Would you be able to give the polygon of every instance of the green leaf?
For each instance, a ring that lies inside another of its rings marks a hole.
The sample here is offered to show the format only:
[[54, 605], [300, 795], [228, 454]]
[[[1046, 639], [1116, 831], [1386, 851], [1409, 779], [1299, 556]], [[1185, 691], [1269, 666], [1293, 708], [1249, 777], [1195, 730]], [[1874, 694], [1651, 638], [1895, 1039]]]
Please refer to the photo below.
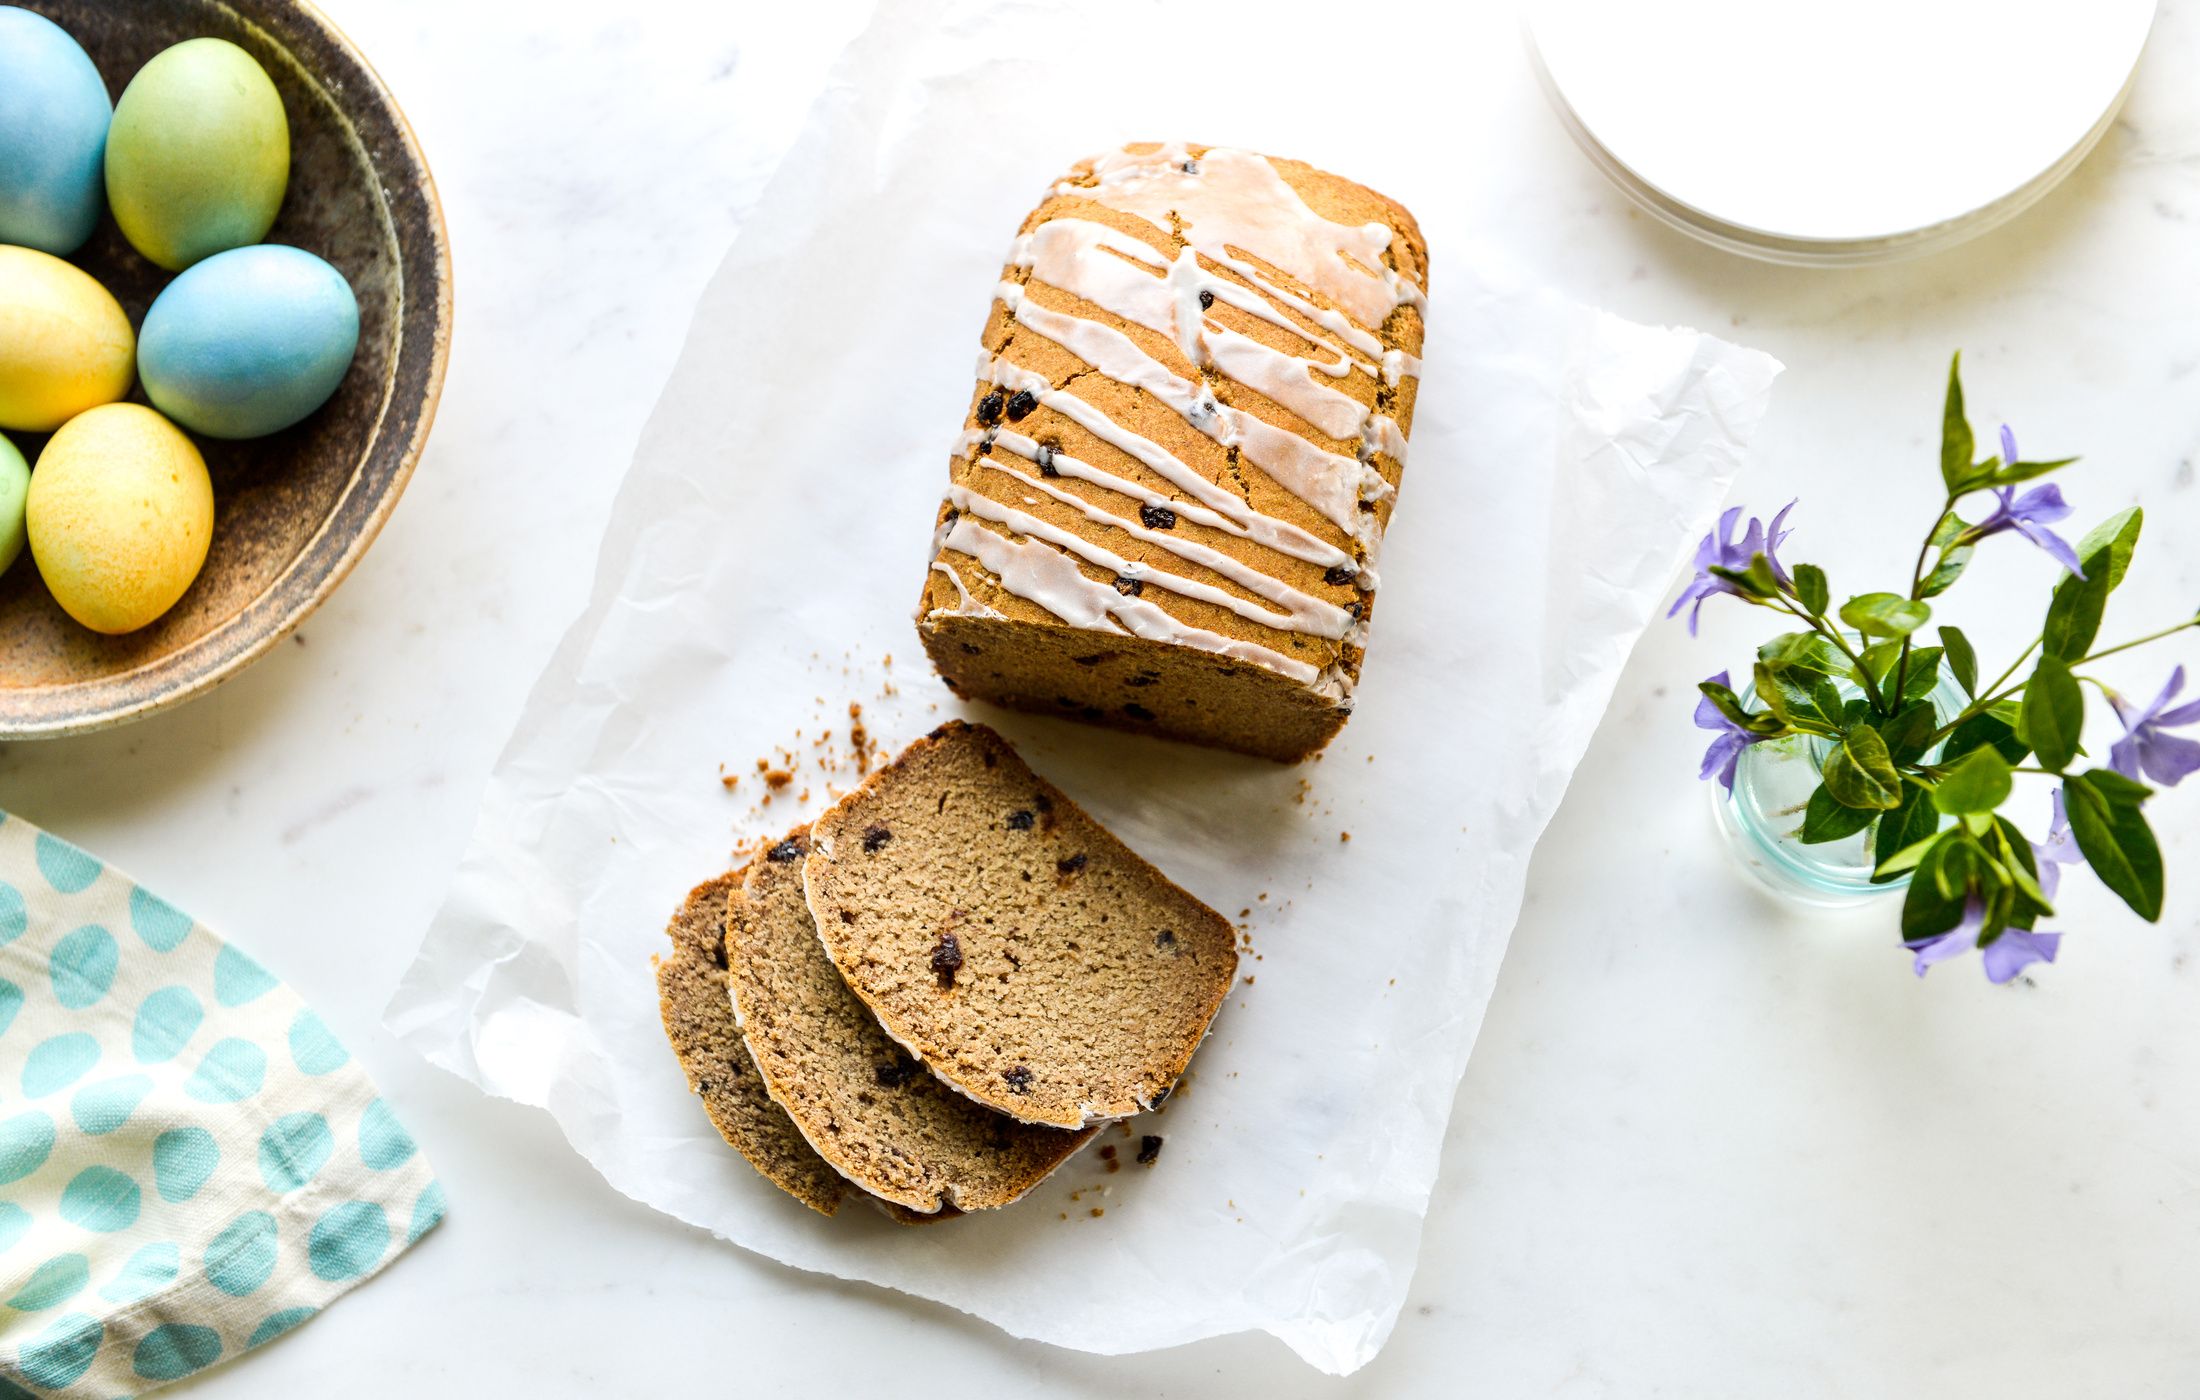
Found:
[[1801, 673], [1818, 676], [1844, 675], [1850, 663], [1822, 634], [1812, 631], [1780, 634], [1761, 646], [1758, 651], [1758, 659], [1775, 671]]
[[1810, 564], [1798, 564], [1792, 570], [1797, 598], [1807, 611], [1815, 615], [1823, 615], [1830, 601], [1829, 587], [1825, 573], [1817, 566]]
[[2132, 806], [2138, 806], [2155, 794], [2155, 789], [2112, 769], [2095, 769], [2085, 775], [2087, 781], [2113, 803]]
[[1976, 653], [1966, 635], [1957, 627], [1950, 625], [1937, 629], [1943, 643], [1948, 667], [1952, 675], [1967, 696], [1976, 698], [1978, 674]]
[[2097, 558], [2087, 562], [2086, 577], [2066, 574], [2054, 589], [2042, 633], [2042, 646], [2045, 654], [2073, 663], [2085, 656], [2098, 634], [2109, 591], [2105, 549]]
[[2013, 777], [2010, 766], [1993, 748], [1977, 749], [1960, 761], [1940, 779], [1933, 790], [1933, 802], [1939, 810], [1950, 815], [1993, 812], [2013, 791]]
[[1941, 595], [1957, 581], [1968, 566], [1974, 553], [1974, 546], [1967, 544], [1943, 552], [1932, 571], [1921, 584], [1920, 596], [1928, 599]]
[[2143, 513], [2136, 507], [2120, 513], [2089, 532], [2077, 550], [2085, 576], [2066, 575], [2054, 590], [2043, 633], [2044, 651], [2073, 663], [2087, 654], [2097, 636], [2108, 597], [2126, 572], [2143, 523]]
[[1878, 592], [1855, 596], [1840, 608], [1840, 618], [1859, 632], [1871, 637], [1896, 638], [1906, 636], [1927, 622], [1931, 616], [1930, 606], [1893, 593]]
[[1960, 379], [1960, 351], [1951, 361], [1944, 407], [1940, 459], [1941, 471], [1948, 494], [1952, 497], [1974, 488], [1976, 474], [1973, 462], [1975, 442], [1965, 414], [1964, 396]]
[[1813, 792], [1807, 806], [1805, 818], [1797, 838], [1802, 844], [1818, 844], [1840, 840], [1861, 831], [1872, 824], [1877, 817], [1875, 811], [1845, 806], [1833, 797], [1822, 783]]
[[1840, 728], [1845, 728], [1848, 721], [1845, 702], [1838, 689], [1829, 678], [1819, 677], [1813, 681], [1812, 696], [1815, 707]]
[[1762, 588], [1747, 570], [1739, 570], [1721, 565], [1709, 565], [1705, 572], [1734, 586], [1741, 596], [1752, 601], [1761, 601], [1770, 597], [1770, 593]]
[[1826, 788], [1842, 805], [1877, 811], [1891, 810], [1901, 805], [1903, 784], [1881, 735], [1868, 724], [1858, 724], [1850, 728], [1827, 759], [1821, 775]]
[[1803, 683], [1809, 677], [1786, 672], [1775, 672], [1761, 660], [1755, 667], [1756, 690], [1759, 699], [1767, 705], [1769, 712], [1790, 729], [1826, 735], [1838, 733], [1838, 711], [1835, 718], [1824, 717], [1813, 699], [1810, 687]]
[[2144, 919], [2158, 922], [2162, 907], [2164, 875], [2159, 846], [2135, 799], [2129, 793], [2140, 786], [2114, 774], [2115, 782], [2101, 782], [2102, 774], [2111, 770], [2094, 770], [2084, 775], [2066, 778], [2063, 790], [2067, 817], [2078, 846], [2097, 877]]
[[1906, 850], [1916, 847], [1935, 834], [1939, 824], [1939, 814], [1934, 805], [1930, 791], [1914, 784], [1906, 785], [1903, 803], [1897, 810], [1881, 815], [1874, 841], [1874, 857], [1880, 864], [1873, 877], [1876, 883], [1900, 875], [1900, 869], [1890, 871], [1886, 868]]
[[1924, 579], [1919, 596], [1929, 598], [1940, 595], [1957, 580], [1967, 567], [1974, 553], [1973, 543], [1956, 543], [1971, 526], [1952, 510], [1943, 515], [1928, 543], [1941, 551], [1934, 570]]
[[2019, 763], [2029, 754], [2030, 748], [2017, 734], [2012, 718], [2000, 705], [1993, 710], [1974, 715], [1958, 724], [1952, 731], [1942, 750], [1941, 762], [1953, 762], [1980, 748], [1991, 747], [2011, 764]]
[[1930, 703], [1919, 700], [1906, 705], [1896, 716], [1879, 726], [1881, 734], [1897, 767], [1917, 762], [1930, 744], [1931, 737], [1939, 727], [1938, 713]]
[[1960, 829], [1949, 829], [1931, 843], [1916, 862], [1916, 873], [1907, 891], [1901, 918], [1901, 935], [1906, 942], [1947, 933], [1962, 920], [1968, 879], [1955, 885], [1953, 895], [1944, 890], [1941, 874], [1953, 852], [1964, 852]]
[[2092, 557], [2105, 546], [2108, 550], [2108, 587], [2112, 592], [2124, 579], [2143, 526], [2143, 511], [2136, 506], [2118, 513], [2094, 528], [2079, 542], [2076, 551], [2089, 574], [2093, 573]]
[[2084, 717], [2083, 697], [2077, 682], [2063, 661], [2052, 656], [2042, 656], [2024, 690], [2017, 728], [2018, 734], [2046, 768], [2060, 773], [2079, 752], [2080, 732]]
[[1949, 830], [1947, 842], [1937, 849], [1920, 868], [1920, 874], [1931, 878], [1936, 887], [1944, 897], [1961, 901], [1970, 889], [1974, 874], [1975, 847], [1968, 838], [1967, 830], [1960, 826]]
[[2019, 895], [2010, 921], [2017, 926], [2031, 928], [2040, 915], [2053, 913], [2052, 905], [2037, 882], [2038, 867], [2028, 838], [2005, 818], [1997, 815], [1993, 823], [1993, 848], [2004, 871], [2010, 878]]
[[2108, 519], [2087, 534], [2076, 551], [2085, 576], [2066, 575], [2057, 586], [2051, 602], [2043, 638], [2046, 651], [2073, 662], [2085, 655], [2095, 640], [2108, 597], [2126, 573], [2143, 524], [2143, 511], [2132, 507]]
[[1780, 734], [1786, 727], [1770, 712], [1751, 712], [1746, 709], [1734, 691], [1715, 681], [1706, 681], [1699, 684], [1699, 690], [1726, 719], [1752, 734], [1770, 736]]
[[1709, 566], [1707, 572], [1732, 584], [1751, 600], [1768, 600], [1780, 594], [1780, 585], [1767, 556], [1760, 552], [1753, 556], [1748, 568], [1739, 570], [1717, 565]]
[[2004, 869], [1980, 848], [1974, 858], [1973, 867], [1976, 878], [1976, 891], [1984, 907], [1984, 916], [1978, 942], [1982, 948], [1988, 945], [2009, 926], [2016, 911], [2017, 890]]
[[2020, 461], [2001, 465], [1993, 471], [1985, 484], [1992, 486], [2005, 486], [2036, 478], [2072, 464], [2079, 460], [2075, 457], [2038, 462]]
[[[1902, 848], [1893, 855], [1879, 862], [1872, 877], [1873, 883], [1883, 883], [1917, 868], [1939, 837], [1939, 832], [1935, 832]], [[1929, 801], [1925, 805], [1927, 810], [1932, 810]], [[1882, 823], [1890, 819], [1883, 817]]]
[[[1901, 644], [1897, 639], [1873, 644], [1864, 648], [1859, 658], [1873, 682], [1884, 679], [1890, 674], [1901, 653]], [[1850, 673], [1855, 674], [1853, 666]]]
[[1941, 648], [1917, 648], [1911, 655], [1901, 698], [1905, 700], [1917, 700], [1929, 695], [1937, 685], [1938, 673], [1944, 654]]

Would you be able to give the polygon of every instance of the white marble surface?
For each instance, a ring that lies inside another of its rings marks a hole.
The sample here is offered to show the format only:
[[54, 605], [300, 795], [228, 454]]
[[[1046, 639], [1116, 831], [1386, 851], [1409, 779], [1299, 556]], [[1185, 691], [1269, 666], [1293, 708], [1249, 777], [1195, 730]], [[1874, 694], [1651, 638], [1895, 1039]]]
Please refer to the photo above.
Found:
[[[1645, 640], [1539, 857], [1502, 981], [1461, 1092], [1412, 1300], [1387, 1352], [1351, 1381], [1324, 1381], [1263, 1338], [1111, 1360], [1020, 1343], [938, 1307], [760, 1262], [620, 1199], [567, 1150], [545, 1116], [489, 1101], [396, 1048], [376, 1021], [447, 876], [511, 713], [584, 592], [602, 514], [705, 280], [861, 5], [459, 6], [427, 0], [327, 0], [406, 103], [438, 169], [459, 263], [459, 335], [435, 442], [383, 539], [300, 641], [185, 711], [89, 739], [0, 749], [0, 803], [99, 851], [260, 955], [325, 1012], [400, 1104], [450, 1186], [452, 1217], [411, 1256], [292, 1339], [184, 1390], [245, 1396], [390, 1392], [426, 1397], [830, 1391], [1199, 1395], [2154, 1395], [2200, 1390], [2200, 1031], [2194, 966], [2200, 807], [2188, 791], [2159, 804], [2173, 886], [2162, 927], [2142, 928], [2081, 879], [2066, 906], [2063, 964], [2000, 993], [1964, 967], [1910, 979], [1883, 913], [1806, 920], [1772, 905], [1727, 872], [1694, 783], [1689, 685], [1745, 654], [1756, 619], [1717, 609], [1699, 642], [1668, 626]], [[1859, 533], [1881, 500], [1929, 511], [1939, 369], [1962, 346], [1979, 418], [2014, 420], [2030, 445], [2089, 457], [2064, 484], [2088, 517], [2143, 499], [2151, 537], [2108, 629], [2118, 634], [2200, 602], [2200, 317], [2200, 3], [2169, 0], [2128, 115], [2074, 179], [2021, 221], [1955, 253], [1893, 269], [1809, 273], [1736, 263], [1637, 217], [1568, 144], [1520, 65], [1501, 140], [1421, 134], [1433, 177], [1499, 181], [1555, 284], [1634, 319], [1696, 323], [1775, 352], [1790, 366], [1740, 498], [1765, 509], [1802, 494], [1792, 558], [1817, 557], [1844, 588], [1906, 567], [1908, 545]], [[2045, 566], [2012, 548], [1954, 598], [1982, 645], [2013, 630], [1979, 621], [1985, 599], [2043, 594]], [[1441, 45], [1403, 56], [1410, 80], [1441, 80]], [[2117, 673], [2134, 688], [2158, 681], [2167, 653]]]

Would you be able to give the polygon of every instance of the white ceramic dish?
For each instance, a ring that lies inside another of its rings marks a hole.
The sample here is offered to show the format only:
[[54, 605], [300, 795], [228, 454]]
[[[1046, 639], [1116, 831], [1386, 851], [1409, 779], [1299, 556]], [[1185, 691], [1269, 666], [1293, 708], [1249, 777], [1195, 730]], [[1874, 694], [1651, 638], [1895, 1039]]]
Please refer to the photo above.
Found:
[[1534, 0], [1527, 19], [1529, 46], [1552, 104], [1581, 145], [1615, 182], [1658, 218], [1716, 245], [1774, 262], [1846, 264], [1888, 261], [1945, 248], [2000, 224], [2035, 202], [2077, 166], [2112, 125], [2132, 85], [2156, 8], [2155, 0], [1859, 0], [1831, 9], [1773, 0]]

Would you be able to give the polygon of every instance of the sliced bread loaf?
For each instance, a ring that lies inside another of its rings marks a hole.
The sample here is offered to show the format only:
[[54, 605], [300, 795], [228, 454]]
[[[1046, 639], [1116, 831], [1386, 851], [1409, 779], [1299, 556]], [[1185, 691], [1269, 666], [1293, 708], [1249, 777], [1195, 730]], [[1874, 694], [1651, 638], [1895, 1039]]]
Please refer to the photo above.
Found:
[[942, 726], [876, 773], [817, 822], [805, 868], [808, 900], [820, 937], [848, 985], [890, 1033], [955, 1090], [1022, 1121], [1070, 1128], [1136, 1113], [1163, 1098], [1182, 1073], [1233, 980], [1237, 958], [1230, 924], [1129, 849], [1027, 766], [992, 729], [956, 722]]
[[804, 892], [802, 859], [808, 848], [806, 828], [798, 830], [750, 868], [740, 897], [729, 909], [726, 944], [732, 995], [747, 1046], [769, 1091], [817, 1153], [864, 1190], [915, 1212], [1005, 1206], [1035, 1186], [1079, 1148], [1097, 1129], [1069, 1130], [1025, 1124], [982, 1107], [941, 1084], [883, 1031], [868, 1009], [849, 991], [817, 936]]
[[690, 893], [667, 927], [674, 951], [656, 961], [662, 1023], [689, 1083], [718, 1132], [769, 1180], [812, 1209], [833, 1216], [851, 1189], [850, 1184], [814, 1151], [783, 1110], [771, 1100], [745, 1045], [728, 998], [724, 933], [729, 897], [738, 899], [744, 871], [735, 871], [699, 885]]

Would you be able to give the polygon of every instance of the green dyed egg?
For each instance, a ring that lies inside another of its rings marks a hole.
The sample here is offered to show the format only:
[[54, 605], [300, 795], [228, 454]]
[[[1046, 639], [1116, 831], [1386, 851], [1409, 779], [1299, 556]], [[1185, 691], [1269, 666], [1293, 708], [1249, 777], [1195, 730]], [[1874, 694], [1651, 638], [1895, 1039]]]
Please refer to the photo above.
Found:
[[261, 242], [274, 222], [286, 191], [290, 164], [289, 130], [279, 95], [266, 73], [246, 51], [224, 40], [203, 37], [175, 45], [156, 56], [135, 75], [118, 102], [106, 144], [105, 177], [109, 205], [123, 233], [141, 254], [164, 268], [177, 272], [212, 254]]
[[25, 507], [30, 478], [30, 467], [23, 455], [6, 437], [0, 435], [0, 572], [4, 572], [22, 552], [26, 540]]

